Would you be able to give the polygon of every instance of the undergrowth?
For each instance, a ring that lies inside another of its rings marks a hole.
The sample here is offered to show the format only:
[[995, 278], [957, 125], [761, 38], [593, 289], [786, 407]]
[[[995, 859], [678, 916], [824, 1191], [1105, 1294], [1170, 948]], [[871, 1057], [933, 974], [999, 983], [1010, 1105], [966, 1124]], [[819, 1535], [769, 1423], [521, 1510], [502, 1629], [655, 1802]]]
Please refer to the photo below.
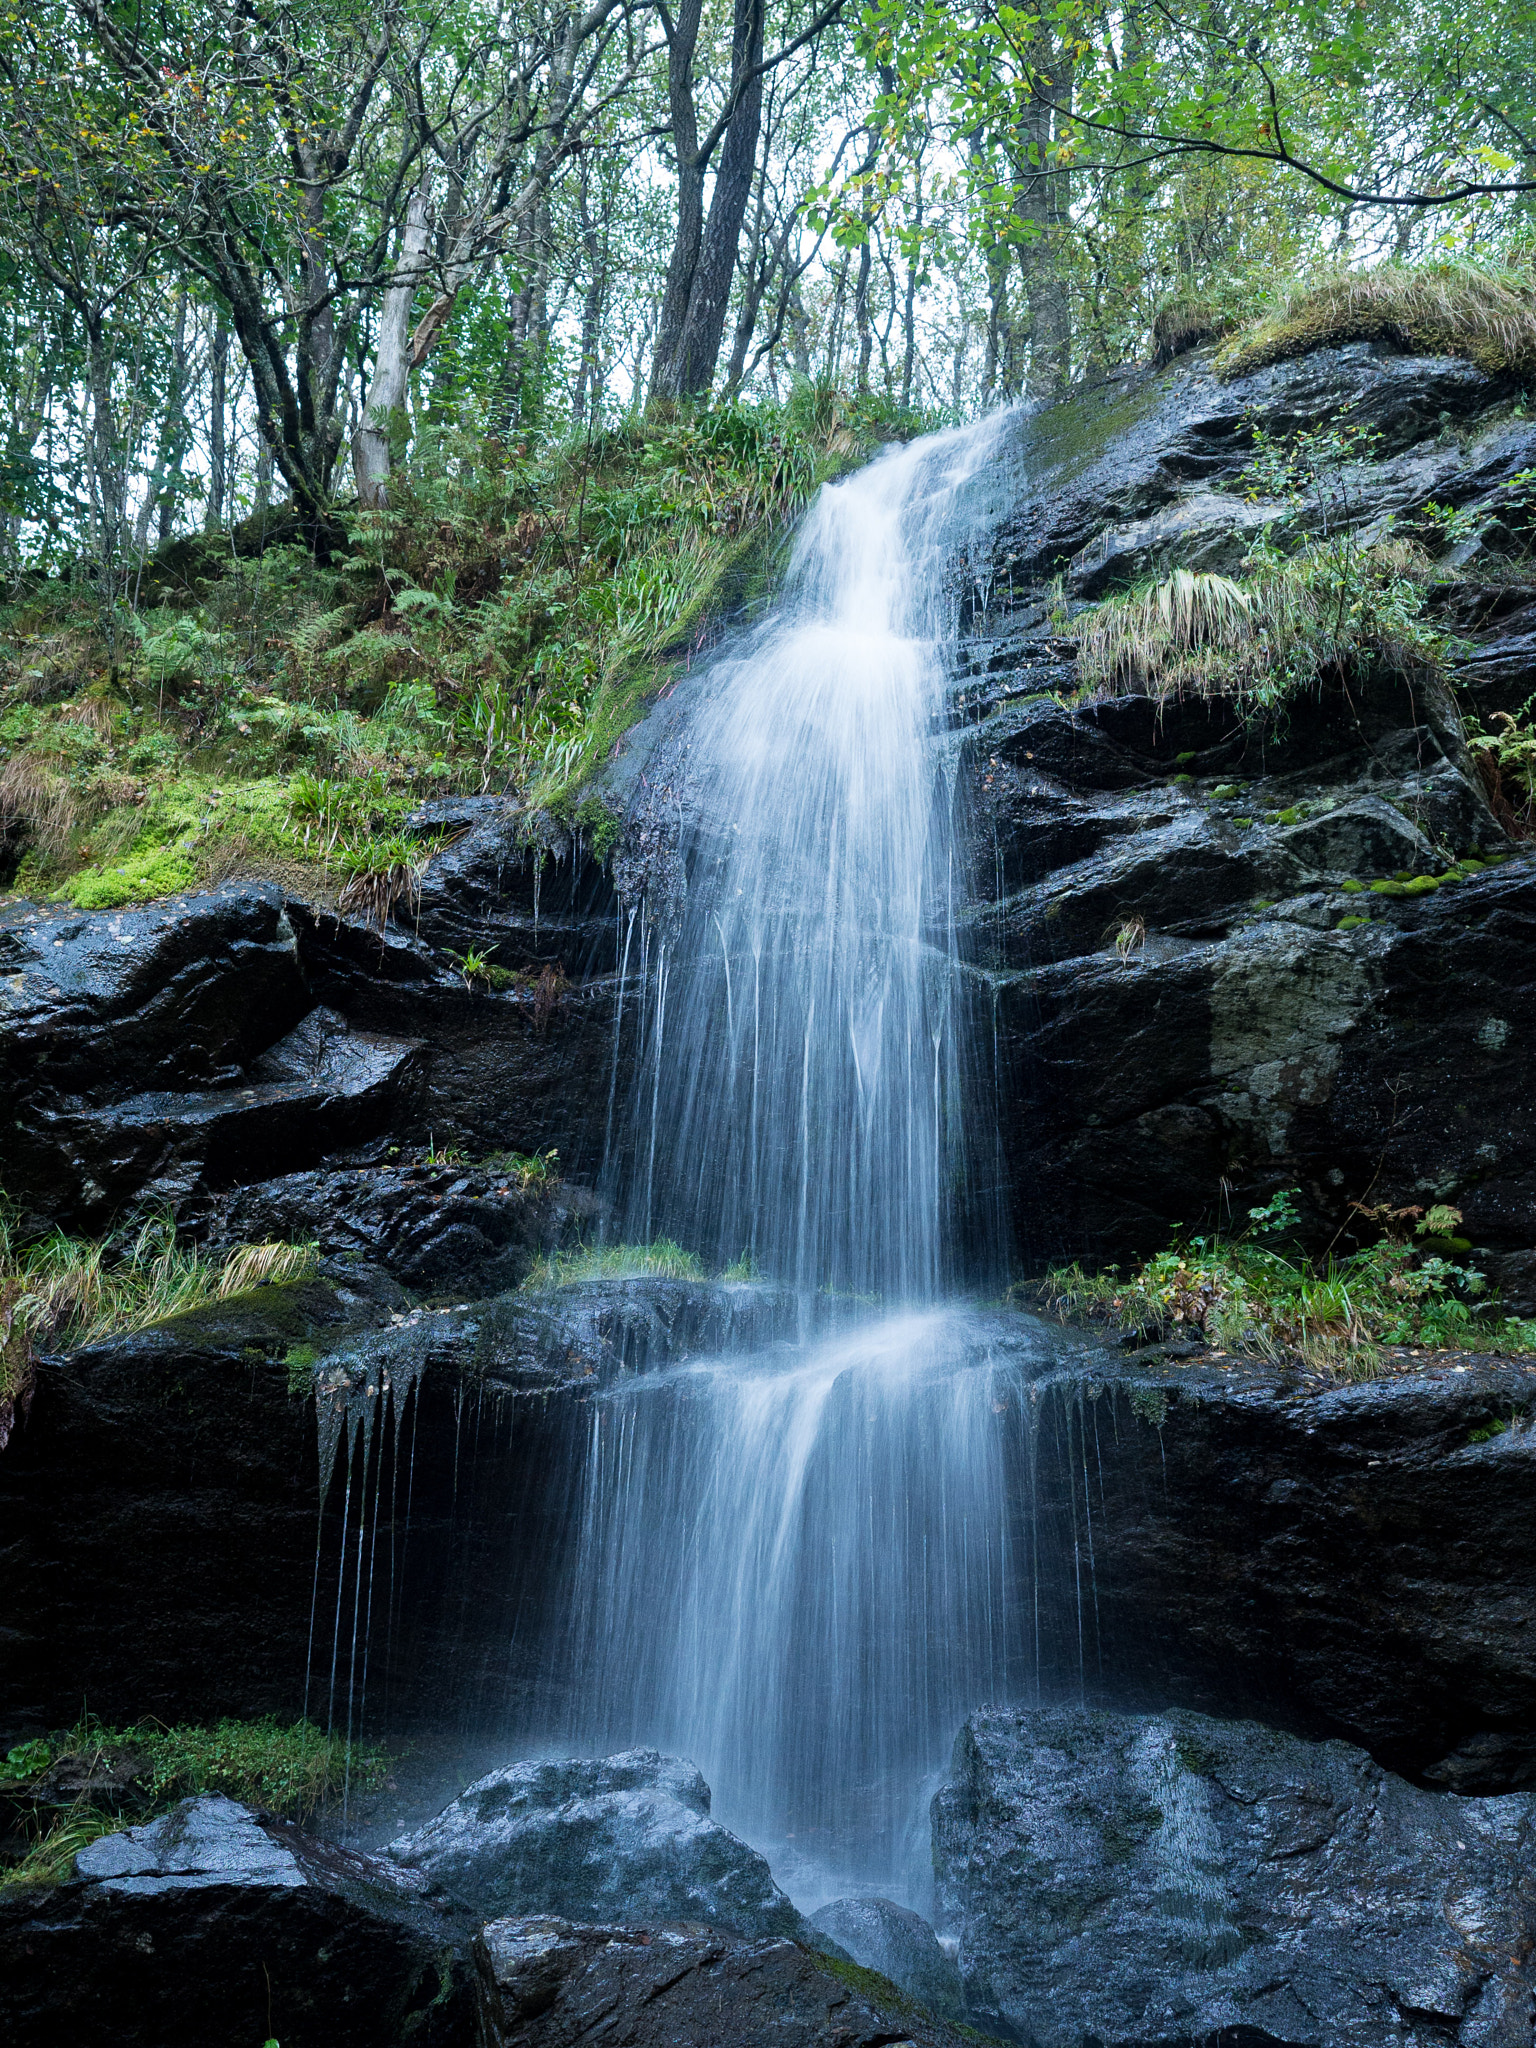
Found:
[[217, 1792], [248, 1805], [304, 1822], [348, 1784], [360, 1791], [382, 1784], [389, 1768], [386, 1754], [376, 1746], [351, 1744], [302, 1720], [286, 1727], [272, 1718], [243, 1721], [226, 1719], [211, 1727], [146, 1723], [130, 1728], [111, 1728], [88, 1717], [70, 1729], [11, 1748], [0, 1781], [0, 1792], [12, 1806], [31, 1810], [32, 1840], [19, 1861], [0, 1869], [0, 1891], [60, 1881], [71, 1873], [75, 1855], [98, 1836], [141, 1821], [188, 1796]]
[[[772, 544], [819, 484], [874, 450], [881, 436], [933, 424], [808, 387], [782, 406], [732, 406], [664, 419], [638, 417], [589, 438], [503, 444], [490, 435], [428, 428], [393, 481], [390, 510], [348, 517], [349, 552], [323, 567], [294, 545], [239, 559], [217, 538], [175, 544], [181, 580], [151, 575], [154, 603], [134, 609], [131, 589], [108, 620], [89, 582], [32, 581], [0, 613], [0, 869], [20, 894], [61, 896], [88, 910], [136, 902], [252, 873], [292, 882], [378, 922], [408, 903], [432, 844], [406, 821], [425, 798], [492, 791], [576, 821], [584, 786], [650, 697], [695, 655], [713, 617], [736, 601], [769, 561]], [[579, 821], [601, 834], [606, 820], [596, 813]]]
[[1421, 564], [1400, 541], [1364, 548], [1347, 536], [1308, 543], [1291, 555], [1263, 542], [1249, 552], [1243, 579], [1178, 569], [1165, 579], [1110, 598], [1077, 620], [1079, 682], [1090, 699], [1136, 692], [1160, 700], [1187, 695], [1224, 696], [1256, 710], [1275, 708], [1289, 697], [1330, 677], [1342, 679], [1378, 663], [1409, 675], [1438, 668], [1444, 640], [1424, 619], [1424, 583], [1411, 572]]
[[696, 1256], [664, 1237], [643, 1245], [622, 1244], [580, 1248], [552, 1253], [538, 1260], [523, 1283], [524, 1289], [537, 1291], [589, 1281], [649, 1276], [696, 1281], [706, 1278], [705, 1269]]
[[1423, 1210], [1360, 1210], [1361, 1222], [1385, 1231], [1378, 1242], [1342, 1256], [1311, 1257], [1287, 1248], [1283, 1242], [1297, 1222], [1293, 1189], [1249, 1213], [1249, 1229], [1239, 1237], [1194, 1236], [1128, 1271], [1089, 1272], [1079, 1262], [1049, 1271], [1039, 1290], [1049, 1307], [1065, 1318], [1099, 1319], [1153, 1338], [1190, 1333], [1229, 1353], [1272, 1362], [1290, 1358], [1329, 1378], [1364, 1379], [1381, 1372], [1383, 1347], [1397, 1345], [1524, 1353], [1536, 1350], [1536, 1323], [1484, 1313], [1485, 1277], [1458, 1261], [1467, 1241], [1454, 1236], [1461, 1213], [1445, 1204]]

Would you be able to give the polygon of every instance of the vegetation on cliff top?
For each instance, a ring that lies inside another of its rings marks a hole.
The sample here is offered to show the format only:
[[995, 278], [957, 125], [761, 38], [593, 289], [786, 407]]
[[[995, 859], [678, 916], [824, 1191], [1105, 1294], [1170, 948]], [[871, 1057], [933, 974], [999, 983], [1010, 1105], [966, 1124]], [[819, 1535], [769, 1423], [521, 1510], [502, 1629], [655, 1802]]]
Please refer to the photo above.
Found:
[[490, 789], [570, 818], [581, 786], [656, 690], [696, 653], [713, 615], [742, 598], [774, 537], [819, 484], [918, 418], [808, 387], [783, 406], [729, 406], [685, 418], [635, 419], [600, 434], [513, 446], [449, 431], [423, 434], [386, 510], [350, 516], [351, 552], [323, 566], [292, 543], [247, 559], [212, 540], [181, 542], [147, 566], [154, 601], [108, 605], [86, 584], [27, 582], [0, 618], [0, 861], [9, 845], [12, 887], [97, 909], [213, 884], [238, 871], [299, 880], [308, 892], [367, 899], [371, 881], [428, 858], [434, 840], [406, 822], [425, 798]]
[[1293, 1359], [1328, 1378], [1365, 1379], [1382, 1370], [1384, 1346], [1523, 1353], [1536, 1352], [1536, 1322], [1499, 1316], [1488, 1302], [1486, 1277], [1460, 1261], [1471, 1245], [1458, 1235], [1462, 1213], [1448, 1205], [1392, 1210], [1359, 1206], [1356, 1221], [1364, 1230], [1380, 1232], [1377, 1241], [1343, 1255], [1308, 1256], [1289, 1243], [1298, 1220], [1293, 1189], [1250, 1211], [1248, 1228], [1238, 1237], [1194, 1236], [1128, 1270], [1087, 1271], [1079, 1262], [1049, 1271], [1037, 1292], [1061, 1316], [1102, 1320], [1148, 1337], [1197, 1336], [1221, 1352], [1271, 1362]]

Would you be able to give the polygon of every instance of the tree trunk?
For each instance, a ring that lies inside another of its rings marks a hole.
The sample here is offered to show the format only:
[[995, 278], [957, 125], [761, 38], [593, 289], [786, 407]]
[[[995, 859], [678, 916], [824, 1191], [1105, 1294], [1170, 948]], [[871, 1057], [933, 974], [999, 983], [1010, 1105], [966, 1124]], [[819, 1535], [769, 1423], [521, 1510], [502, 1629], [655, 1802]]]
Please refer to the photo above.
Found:
[[1015, 196], [1015, 212], [1030, 228], [1019, 244], [1019, 257], [1029, 315], [1030, 354], [1027, 386], [1032, 395], [1050, 399], [1061, 395], [1070, 380], [1072, 338], [1070, 289], [1063, 262], [1063, 241], [1068, 217], [1066, 175], [1055, 165], [1056, 106], [1070, 96], [1073, 68], [1071, 56], [1052, 48], [1047, 32], [1042, 31], [1036, 42], [1038, 61], [1034, 70], [1034, 86], [1021, 123], [1024, 165]]
[[366, 510], [381, 510], [388, 506], [388, 484], [392, 461], [391, 434], [398, 434], [413, 360], [411, 317], [415, 296], [424, 275], [424, 261], [429, 242], [428, 185], [425, 177], [409, 201], [395, 277], [384, 293], [380, 308], [374, 372], [359, 425], [352, 438], [353, 468], [360, 506]]
[[172, 362], [166, 397], [166, 408], [156, 446], [156, 454], [134, 523], [133, 552], [141, 557], [147, 552], [151, 520], [158, 508], [162, 513], [168, 475], [180, 460], [181, 431], [185, 407], [186, 337], [187, 295], [184, 287], [175, 300]]
[[209, 450], [210, 479], [204, 530], [209, 533], [217, 532], [223, 524], [228, 483], [227, 421], [227, 379], [230, 335], [224, 315], [219, 311], [210, 353]]
[[[664, 342], [667, 338], [665, 311], [675, 312], [679, 300], [684, 307], [669, 351], [661, 343], [653, 366], [653, 395], [680, 401], [706, 397], [713, 382], [737, 259], [742, 225], [751, 191], [761, 122], [765, 0], [734, 0], [730, 114], [721, 145], [714, 189], [701, 236], [695, 227], [704, 169], [697, 144], [692, 148], [694, 188], [690, 183], [687, 220], [683, 203], [683, 148], [679, 144], [680, 226], [664, 304]], [[685, 234], [697, 247], [696, 260], [690, 266], [683, 260]], [[691, 50], [687, 94], [692, 113]]]

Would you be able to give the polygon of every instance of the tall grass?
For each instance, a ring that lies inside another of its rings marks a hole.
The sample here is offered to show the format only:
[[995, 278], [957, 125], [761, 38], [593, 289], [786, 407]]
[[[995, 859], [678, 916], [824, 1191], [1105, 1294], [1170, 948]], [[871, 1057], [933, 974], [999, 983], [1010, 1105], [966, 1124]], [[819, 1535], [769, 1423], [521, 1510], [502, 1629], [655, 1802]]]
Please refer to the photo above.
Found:
[[617, 1244], [556, 1252], [538, 1260], [523, 1283], [524, 1289], [536, 1291], [567, 1286], [587, 1281], [631, 1278], [647, 1276], [698, 1281], [705, 1279], [705, 1269], [697, 1257], [665, 1237], [644, 1245]]
[[1250, 554], [1250, 572], [1244, 581], [1179, 569], [1155, 584], [1108, 599], [1077, 620], [1079, 683], [1091, 699], [1136, 692], [1162, 699], [1184, 695], [1233, 696], [1264, 708], [1331, 673], [1341, 676], [1379, 659], [1413, 673], [1438, 660], [1440, 640], [1422, 621], [1424, 598], [1400, 543], [1364, 549], [1348, 535], [1308, 545], [1287, 557], [1262, 544]]
[[[7, 1797], [22, 1807], [36, 1794], [34, 1839], [19, 1861], [0, 1871], [0, 1892], [59, 1882], [71, 1875], [76, 1854], [99, 1836], [144, 1820], [184, 1797], [211, 1792], [304, 1821], [349, 1783], [358, 1790], [376, 1787], [387, 1777], [388, 1757], [374, 1745], [351, 1744], [302, 1720], [286, 1727], [270, 1716], [249, 1721], [226, 1719], [211, 1727], [146, 1722], [135, 1727], [112, 1729], [87, 1716], [75, 1728], [12, 1748], [0, 1773]], [[87, 1790], [56, 1819], [48, 1809], [48, 1780], [63, 1770], [86, 1782], [97, 1773], [112, 1780], [112, 1806], [97, 1805]]]
[[1220, 377], [1235, 378], [1320, 348], [1361, 340], [1379, 340], [1413, 353], [1463, 356], [1494, 376], [1529, 376], [1536, 371], [1536, 281], [1527, 271], [1479, 266], [1463, 261], [1414, 266], [1386, 264], [1300, 287], [1279, 310], [1235, 335], [1216, 352], [1215, 367]]
[[318, 1254], [313, 1244], [260, 1243], [238, 1246], [217, 1254], [177, 1243], [175, 1226], [167, 1217], [148, 1221], [126, 1247], [55, 1233], [37, 1243], [18, 1245], [10, 1215], [0, 1206], [0, 1447], [8, 1433], [11, 1414], [29, 1379], [34, 1348], [44, 1342], [85, 1345], [111, 1333], [136, 1331], [264, 1286], [301, 1280], [314, 1270]]

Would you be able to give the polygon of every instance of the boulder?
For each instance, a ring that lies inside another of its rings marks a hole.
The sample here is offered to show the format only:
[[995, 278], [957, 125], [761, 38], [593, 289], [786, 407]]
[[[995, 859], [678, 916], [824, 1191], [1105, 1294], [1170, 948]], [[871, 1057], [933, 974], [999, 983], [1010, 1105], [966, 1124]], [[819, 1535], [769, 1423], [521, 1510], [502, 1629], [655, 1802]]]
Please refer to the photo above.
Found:
[[7, 2042], [17, 2048], [207, 2048], [208, 2043], [280, 2041], [286, 2048], [489, 2048], [496, 2039], [493, 1986], [473, 1925], [418, 1876], [318, 1840], [219, 1796], [187, 1801], [160, 1820], [97, 1840], [79, 1853], [76, 1880], [52, 1889], [0, 1896], [0, 1967]]
[[518, 1762], [482, 1778], [426, 1826], [390, 1845], [389, 1854], [407, 1867], [423, 1871], [481, 1913], [498, 1916], [540, 1914], [641, 1927], [667, 1921], [699, 1921], [750, 1936], [802, 1936], [802, 1917], [774, 1881], [766, 1859], [709, 1818], [710, 1790], [693, 1764], [649, 1750], [633, 1750], [610, 1758]]
[[1532, 2029], [1531, 1944], [1536, 1928], [1536, 1801], [1528, 1795], [1464, 1799], [1411, 1787], [1344, 1743], [1309, 1743], [1258, 1725], [1178, 1712], [1146, 1716], [1057, 1707], [979, 1711], [959, 1733], [949, 1783], [933, 1801], [934, 1853], [941, 1923], [957, 1936], [967, 2002], [1039, 2048], [1193, 2048], [1213, 2040], [1371, 2048], [1389, 2040], [1411, 2048], [1527, 2048]]
[[776, 1938], [748, 1942], [699, 1926], [638, 1929], [628, 1925], [581, 1925], [557, 1917], [494, 1920], [482, 1930], [500, 1999], [507, 2048], [595, 2048], [620, 2041], [631, 2048], [832, 2048], [958, 2048], [963, 2036], [915, 2008], [885, 1979]]
[[810, 1916], [810, 1926], [831, 1938], [858, 1963], [881, 1974], [931, 2011], [948, 2017], [963, 2018], [963, 1994], [957, 1965], [941, 1946], [930, 1923], [916, 1913], [886, 1898], [858, 1898], [835, 1899]]

